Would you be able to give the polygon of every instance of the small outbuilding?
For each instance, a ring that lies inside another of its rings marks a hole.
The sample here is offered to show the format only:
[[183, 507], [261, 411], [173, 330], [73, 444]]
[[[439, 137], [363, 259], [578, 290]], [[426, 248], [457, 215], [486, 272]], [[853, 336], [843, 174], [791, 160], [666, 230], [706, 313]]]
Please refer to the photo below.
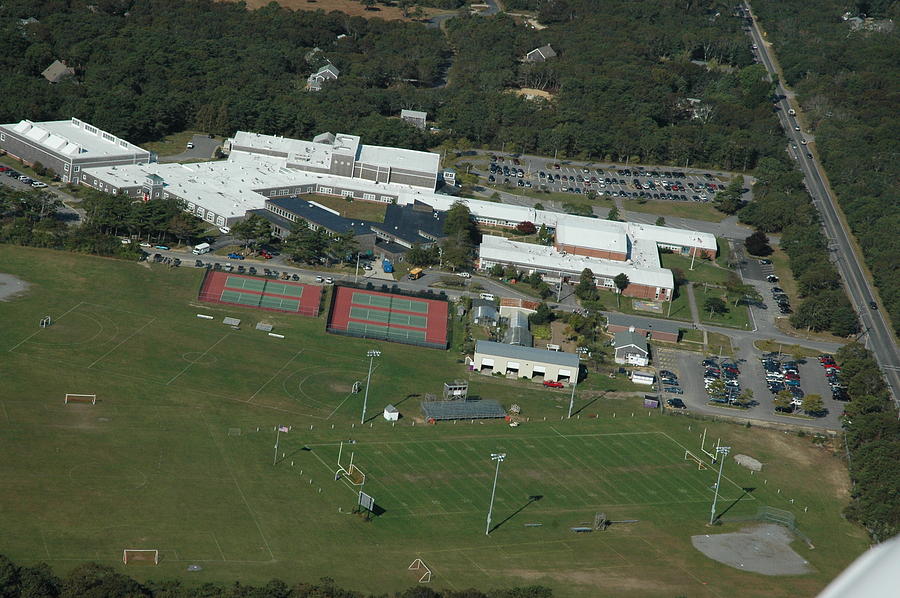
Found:
[[390, 421], [398, 421], [400, 414], [398, 409], [394, 405], [390, 404], [384, 408], [383, 416], [385, 420]]
[[418, 128], [423, 130], [426, 128], [427, 118], [427, 113], [422, 111], [409, 110], [403, 109], [401, 112], [401, 120], [402, 120]]
[[636, 370], [631, 372], [631, 381], [636, 384], [647, 385], [649, 386], [653, 384], [655, 380], [655, 376], [652, 372], [648, 372]]
[[633, 331], [616, 332], [614, 339], [615, 355], [615, 363], [639, 366], [645, 366], [649, 364], [650, 359], [648, 342], [645, 337]]
[[42, 72], [42, 76], [51, 83], [58, 83], [75, 75], [75, 70], [67, 65], [64, 61], [56, 60], [51, 64]]

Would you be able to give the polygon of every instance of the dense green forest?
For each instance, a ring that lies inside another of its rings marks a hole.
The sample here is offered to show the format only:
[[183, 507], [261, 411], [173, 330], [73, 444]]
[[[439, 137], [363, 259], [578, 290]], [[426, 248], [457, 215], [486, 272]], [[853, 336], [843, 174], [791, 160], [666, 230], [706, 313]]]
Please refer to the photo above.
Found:
[[[290, 586], [279, 580], [273, 580], [262, 586], [247, 585], [236, 582], [230, 585], [207, 583], [200, 585], [187, 585], [177, 581], [140, 583], [110, 567], [89, 563], [74, 567], [64, 578], [57, 577], [45, 563], [32, 566], [20, 566], [0, 553], [0, 596], [7, 598], [262, 598], [377, 598], [374, 596], [337, 587], [331, 578], [323, 578], [316, 583], [300, 583]], [[378, 598], [487, 598], [552, 598], [552, 590], [539, 586], [532, 586], [483, 592], [471, 589], [458, 591], [437, 590], [424, 586], [416, 586], [394, 594], [379, 594]]]
[[[775, 48], [787, 82], [798, 92], [805, 123], [815, 137], [817, 149], [852, 230], [859, 241], [896, 330], [900, 331], [900, 220], [898, 141], [900, 137], [900, 122], [897, 117], [900, 92], [900, 36], [895, 25], [900, 19], [900, 4], [888, 1], [854, 2], [827, 0], [812, 3], [801, 0], [757, 0], [752, 5]], [[841, 17], [848, 9], [853, 17], [863, 12], [874, 20], [855, 30]], [[887, 31], [877, 29], [890, 18], [894, 22]]]
[[882, 542], [900, 533], [900, 495], [897, 491], [900, 486], [900, 461], [896, 458], [900, 447], [900, 422], [896, 408], [889, 399], [889, 392], [873, 355], [862, 345], [854, 343], [842, 347], [835, 356], [842, 369], [842, 377], [853, 400], [846, 407], [843, 420], [849, 460], [848, 464], [852, 481], [851, 502], [844, 511], [848, 518], [864, 526], [876, 542]]
[[[324, 12], [294, 12], [272, 5], [249, 13], [242, 4], [168, 0], [90, 2], [86, 0], [9, 0], [0, 9], [0, 120], [63, 118], [74, 115], [137, 143], [193, 126], [227, 136], [240, 129], [307, 138], [324, 130], [342, 130], [362, 135], [369, 142], [420, 148], [437, 145], [446, 136], [474, 143], [542, 153], [718, 166], [751, 169], [761, 156], [775, 152], [777, 128], [768, 99], [770, 89], [761, 67], [753, 63], [746, 36], [725, 2], [688, 3], [572, 0], [547, 2], [541, 7], [550, 22], [566, 20], [566, 25], [537, 31], [501, 14], [495, 17], [462, 16], [448, 21], [446, 35], [417, 23], [387, 22]], [[402, 108], [426, 109], [444, 133], [431, 136], [393, 120]], [[305, 78], [328, 59], [340, 69], [342, 76], [319, 93], [304, 92]], [[54, 59], [64, 59], [78, 71], [74, 80], [50, 86], [39, 74]], [[560, 55], [544, 64], [521, 63], [528, 50], [550, 42]], [[507, 91], [517, 87], [538, 88], [555, 95], [552, 102], [529, 101]], [[449, 84], [442, 86], [446, 67], [450, 62]], [[19, 23], [32, 16], [38, 23]]]

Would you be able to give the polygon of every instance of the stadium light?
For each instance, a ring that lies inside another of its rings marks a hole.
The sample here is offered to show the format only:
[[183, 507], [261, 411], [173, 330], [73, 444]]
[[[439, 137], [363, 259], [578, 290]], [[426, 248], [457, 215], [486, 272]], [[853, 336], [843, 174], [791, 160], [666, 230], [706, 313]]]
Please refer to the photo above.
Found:
[[369, 384], [371, 376], [374, 358], [380, 356], [381, 352], [377, 350], [368, 350], [367, 355], [370, 359], [370, 363], [367, 377], [365, 394], [364, 395], [364, 402], [362, 412], [361, 420], [361, 424], [365, 423], [366, 412], [367, 406], [367, 401], [369, 389]]
[[716, 446], [716, 452], [719, 456], [720, 464], [717, 481], [714, 490], [714, 499], [712, 505], [709, 524], [712, 525], [715, 519], [716, 507], [720, 482], [721, 480], [723, 467], [725, 459], [730, 451], [730, 447], [724, 446]]
[[568, 411], [568, 415], [567, 417], [569, 420], [572, 416], [572, 413], [574, 405], [575, 395], [575, 390], [577, 386], [578, 377], [580, 373], [580, 357], [579, 359], [579, 363], [576, 367], [576, 371], [572, 385], [572, 389]]
[[507, 457], [505, 453], [491, 453], [491, 459], [497, 462], [490, 504], [487, 516], [486, 530], [485, 534], [489, 536], [492, 516], [492, 512], [499, 472], [500, 463]]

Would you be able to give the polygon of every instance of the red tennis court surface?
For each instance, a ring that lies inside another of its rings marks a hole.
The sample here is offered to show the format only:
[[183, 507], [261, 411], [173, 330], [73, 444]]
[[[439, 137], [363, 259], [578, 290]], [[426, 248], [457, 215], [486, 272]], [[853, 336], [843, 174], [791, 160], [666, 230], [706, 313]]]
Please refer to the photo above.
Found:
[[201, 301], [237, 305], [272, 311], [295, 313], [314, 317], [318, 315], [322, 289], [318, 286], [283, 280], [270, 279], [212, 270], [208, 270], [204, 277], [198, 297]]
[[448, 341], [447, 337], [448, 305], [444, 300], [428, 299], [341, 286], [336, 286], [326, 329], [329, 332], [365, 338], [373, 338], [433, 348], [446, 349]]

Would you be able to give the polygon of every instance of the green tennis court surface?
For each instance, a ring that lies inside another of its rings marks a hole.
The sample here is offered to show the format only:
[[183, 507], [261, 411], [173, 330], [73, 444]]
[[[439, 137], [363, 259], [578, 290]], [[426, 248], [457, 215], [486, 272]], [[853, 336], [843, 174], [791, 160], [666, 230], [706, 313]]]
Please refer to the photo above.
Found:
[[390, 305], [392, 310], [407, 311], [417, 313], [427, 314], [429, 310], [428, 304], [424, 302], [394, 297]]
[[354, 292], [351, 298], [351, 303], [354, 305], [366, 305], [387, 308], [391, 307], [391, 298], [383, 296], [364, 293]]
[[297, 300], [263, 295], [259, 300], [259, 307], [268, 308], [290, 311], [299, 311], [300, 302]]
[[226, 280], [225, 287], [229, 289], [244, 289], [262, 292], [266, 284], [265, 280], [254, 279], [236, 276], [229, 276]]
[[418, 316], [388, 311], [358, 307], [351, 307], [350, 312], [350, 317], [355, 319], [397, 325], [412, 326], [420, 328], [427, 328], [427, 318], [424, 316]]
[[289, 285], [272, 281], [268, 281], [265, 290], [265, 294], [271, 294], [282, 295], [290, 297], [301, 297], [303, 293], [303, 287], [293, 285]]
[[221, 295], [221, 301], [243, 305], [252, 306], [259, 306], [261, 295], [256, 293], [245, 293], [240, 291], [224, 290]]
[[392, 328], [388, 328], [387, 325], [369, 324], [350, 321], [347, 325], [347, 330], [365, 335], [376, 335], [383, 338], [405, 341], [403, 340], [422, 342], [426, 341], [426, 334], [424, 330], [413, 330]]

